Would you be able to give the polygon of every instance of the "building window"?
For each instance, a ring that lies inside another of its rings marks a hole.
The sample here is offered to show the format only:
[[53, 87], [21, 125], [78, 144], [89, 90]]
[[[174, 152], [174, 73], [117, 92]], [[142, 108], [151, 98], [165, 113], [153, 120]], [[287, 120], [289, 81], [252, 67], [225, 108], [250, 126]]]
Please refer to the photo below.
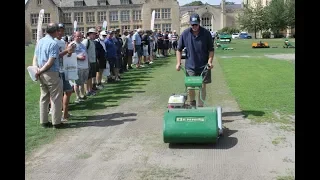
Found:
[[37, 29], [32, 29], [32, 39], [35, 40], [37, 39]]
[[83, 12], [75, 12], [74, 14], [74, 18], [77, 22], [78, 23], [83, 23]]
[[141, 26], [143, 25], [134, 25], [133, 28], [135, 30], [143, 27]]
[[161, 13], [160, 9], [152, 9], [151, 13], [152, 15], [152, 11], [155, 10], [155, 19], [161, 19]]
[[80, 33], [84, 33], [84, 27], [77, 27], [77, 31], [82, 32]]
[[98, 0], [97, 2], [99, 7], [100, 6], [105, 6], [110, 4], [106, 1], [108, 0]]
[[169, 8], [164, 8], [166, 9], [162, 9], [162, 14], [161, 12], [162, 16], [162, 19], [171, 19], [171, 9]]
[[31, 25], [36, 25], [38, 22], [39, 14], [33, 14], [29, 15], [31, 16]]
[[109, 14], [110, 18], [109, 16], [110, 21], [119, 21], [118, 16], [118, 11], [110, 11], [110, 16]]
[[84, 6], [84, 1], [74, 1], [74, 6], [76, 7], [80, 7]]
[[63, 22], [66, 23], [71, 23], [71, 13], [63, 13]]
[[130, 11], [128, 10], [124, 10], [126, 11], [121, 11], [121, 21], [130, 21]]
[[131, 0], [120, 0], [121, 5], [127, 4], [131, 4], [130, 1]]
[[141, 20], [141, 10], [134, 10], [133, 12], [132, 10], [133, 19], [134, 21], [138, 21]]
[[37, 0], [37, 4], [40, 5], [42, 5], [42, 0]]
[[44, 13], [43, 22], [44, 23], [50, 23], [51, 21], [50, 17], [50, 13]]
[[106, 20], [106, 12], [98, 12], [98, 22], [102, 22]]
[[122, 28], [122, 33], [125, 31], [129, 31], [130, 29], [130, 25], [126, 25], [122, 26], [121, 30]]
[[161, 24], [154, 24], [154, 30], [161, 30]]
[[95, 22], [95, 13], [93, 12], [86, 12], [86, 21], [87, 23], [91, 23]]
[[[32, 39], [35, 40], [37, 39], [37, 29], [32, 29]], [[45, 35], [45, 29], [42, 29], [43, 36], [42, 37], [46, 36]]]
[[163, 31], [171, 31], [171, 24], [162, 24], [162, 27]]
[[65, 29], [65, 35], [72, 35], [73, 33], [73, 28], [67, 27]]

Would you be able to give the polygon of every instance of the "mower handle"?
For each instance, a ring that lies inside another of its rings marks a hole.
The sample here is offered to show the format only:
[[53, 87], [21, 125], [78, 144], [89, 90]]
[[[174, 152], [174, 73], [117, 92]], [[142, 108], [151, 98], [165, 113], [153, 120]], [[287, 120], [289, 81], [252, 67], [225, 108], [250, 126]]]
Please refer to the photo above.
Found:
[[[203, 69], [203, 70], [200, 75], [201, 76], [204, 74], [202, 73], [207, 73], [210, 67], [210, 65], [208, 64], [206, 64]], [[180, 67], [185, 73], [187, 75], [186, 69], [180, 64]]]

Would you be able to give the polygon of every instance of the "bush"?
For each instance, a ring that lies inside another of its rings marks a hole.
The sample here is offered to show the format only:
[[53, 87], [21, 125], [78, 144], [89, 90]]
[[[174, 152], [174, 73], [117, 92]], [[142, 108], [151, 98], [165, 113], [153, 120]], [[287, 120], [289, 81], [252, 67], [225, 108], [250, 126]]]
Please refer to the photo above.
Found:
[[269, 39], [271, 36], [271, 32], [263, 32], [262, 34], [262, 38], [265, 39]]
[[285, 36], [283, 34], [279, 33], [274, 33], [274, 38], [284, 38]]
[[217, 32], [219, 33], [224, 32], [228, 34], [238, 33], [241, 31], [239, 29], [231, 27], [225, 27], [223, 28]]

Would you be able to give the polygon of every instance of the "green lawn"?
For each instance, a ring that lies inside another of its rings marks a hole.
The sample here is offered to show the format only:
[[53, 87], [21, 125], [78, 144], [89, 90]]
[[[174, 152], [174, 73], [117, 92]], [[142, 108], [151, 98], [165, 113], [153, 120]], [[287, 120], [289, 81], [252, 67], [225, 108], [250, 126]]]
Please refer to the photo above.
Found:
[[[258, 122], [277, 122], [288, 123], [288, 115], [295, 115], [295, 78], [294, 63], [290, 61], [281, 60], [269, 58], [264, 56], [266, 54], [290, 54], [294, 53], [295, 49], [282, 49], [283, 39], [273, 40], [261, 40], [268, 42], [270, 46], [278, 46], [278, 48], [252, 49], [250, 46], [255, 40], [234, 40], [229, 46], [236, 49], [227, 51], [217, 50], [216, 54], [220, 64], [221, 65], [228, 85], [233, 95], [237, 101], [244, 114], [248, 116], [249, 119], [252, 119]], [[263, 116], [253, 114], [248, 112], [263, 112]]]

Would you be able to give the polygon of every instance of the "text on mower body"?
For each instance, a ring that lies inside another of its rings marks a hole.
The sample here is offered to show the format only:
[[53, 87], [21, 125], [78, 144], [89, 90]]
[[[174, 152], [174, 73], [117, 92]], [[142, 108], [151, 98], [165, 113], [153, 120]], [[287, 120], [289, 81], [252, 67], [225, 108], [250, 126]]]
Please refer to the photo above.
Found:
[[177, 116], [176, 121], [180, 121], [195, 122], [204, 122], [205, 120], [205, 118], [203, 117], [178, 117]]

